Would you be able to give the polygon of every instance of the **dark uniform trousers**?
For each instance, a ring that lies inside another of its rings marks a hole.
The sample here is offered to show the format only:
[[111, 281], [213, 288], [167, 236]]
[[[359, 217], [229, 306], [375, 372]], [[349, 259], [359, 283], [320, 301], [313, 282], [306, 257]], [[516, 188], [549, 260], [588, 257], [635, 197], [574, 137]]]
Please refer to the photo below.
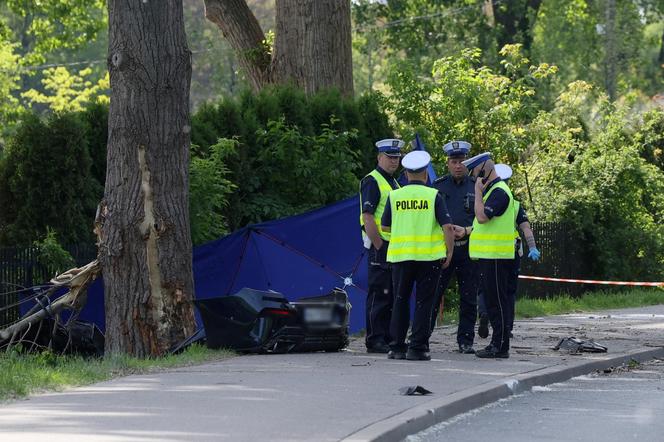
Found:
[[513, 331], [513, 325], [515, 313], [515, 308], [518, 284], [518, 277], [520, 272], [520, 268], [521, 258], [517, 253], [512, 263], [508, 285], [507, 289], [508, 293], [510, 309], [508, 329], [509, 331]]
[[[429, 351], [428, 344], [431, 333], [430, 327], [433, 304], [440, 277], [441, 260], [433, 261], [405, 261], [392, 264], [392, 273], [394, 288], [394, 300], [392, 318], [390, 325], [390, 334], [392, 338], [390, 345], [391, 350], [399, 352], [405, 352], [407, 348], [418, 351]], [[414, 286], [416, 286], [415, 309], [409, 345], [405, 343], [410, 321], [410, 299]]]
[[[518, 277], [520, 273], [520, 269], [521, 257], [517, 254], [515, 258], [512, 262], [512, 265], [508, 287], [507, 289], [509, 297], [510, 311], [510, 316], [511, 321], [509, 325], [509, 331], [513, 331], [513, 325], [515, 314], [515, 308], [518, 284]], [[481, 315], [487, 315], [487, 309], [485, 301], [485, 296], [482, 287], [479, 287], [479, 292], [477, 297], [478, 303], [478, 313]]]
[[464, 344], [472, 345], [474, 340], [474, 331], [477, 313], [477, 299], [478, 283], [477, 262], [470, 259], [468, 249], [468, 243], [466, 240], [466, 244], [455, 247], [452, 259], [450, 266], [442, 271], [439, 285], [434, 303], [431, 325], [431, 330], [435, 329], [436, 318], [438, 315], [445, 291], [453, 275], [456, 274], [459, 286], [459, 295], [460, 299], [459, 312], [459, 321], [457, 333], [457, 341], [458, 345]]
[[478, 262], [486, 305], [490, 323], [493, 330], [491, 344], [500, 352], [505, 352], [509, 350], [509, 328], [513, 321], [511, 317], [513, 313], [513, 305], [510, 298], [509, 289], [514, 267], [514, 259], [479, 259]]
[[373, 246], [370, 247], [368, 255], [368, 292], [365, 312], [366, 316], [366, 339], [365, 341], [367, 348], [379, 345], [381, 346], [389, 344], [390, 340], [389, 330], [393, 301], [393, 288], [391, 267], [386, 261], [386, 256], [388, 245], [388, 241], [383, 241], [383, 245], [380, 250], [376, 250]]

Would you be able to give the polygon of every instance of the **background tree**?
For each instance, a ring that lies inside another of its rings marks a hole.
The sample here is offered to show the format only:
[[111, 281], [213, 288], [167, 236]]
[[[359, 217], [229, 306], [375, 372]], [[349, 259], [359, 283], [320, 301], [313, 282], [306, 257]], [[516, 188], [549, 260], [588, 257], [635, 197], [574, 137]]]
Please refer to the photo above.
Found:
[[276, 0], [276, 28], [273, 37], [265, 34], [245, 0], [205, 0], [207, 18], [217, 24], [235, 51], [253, 89], [257, 92], [266, 85], [274, 83], [280, 84], [293, 83], [309, 94], [325, 88], [335, 87], [345, 95], [353, 95], [351, 35], [350, 0]]
[[191, 71], [191, 54], [188, 48], [184, 27], [182, 2], [177, 0], [138, 2], [131, 0], [109, 0], [109, 66], [111, 89], [106, 184], [104, 199], [100, 205], [98, 214], [99, 254], [103, 270], [106, 312], [106, 350], [107, 354], [128, 353], [138, 356], [160, 355], [194, 331], [193, 307], [192, 250], [189, 222], [188, 182], [190, 133], [189, 110], [189, 91]]

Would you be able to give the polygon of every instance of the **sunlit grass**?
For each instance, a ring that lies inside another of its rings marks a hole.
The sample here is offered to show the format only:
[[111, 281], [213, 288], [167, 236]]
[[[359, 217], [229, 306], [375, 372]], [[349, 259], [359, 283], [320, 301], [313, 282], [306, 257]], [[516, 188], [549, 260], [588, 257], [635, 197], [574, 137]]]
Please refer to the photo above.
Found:
[[[520, 319], [571, 313], [637, 307], [664, 304], [664, 288], [635, 288], [616, 291], [601, 291], [589, 292], [580, 297], [574, 297], [564, 294], [546, 299], [539, 299], [525, 298], [517, 300], [516, 311], [516, 317]], [[442, 323], [444, 325], [456, 324], [458, 320], [458, 309], [454, 307], [446, 307]], [[441, 325], [440, 316], [437, 322]]]
[[664, 290], [657, 288], [637, 288], [618, 291], [604, 291], [590, 292], [580, 297], [574, 298], [567, 295], [563, 295], [548, 299], [533, 299], [525, 298], [517, 301], [516, 310], [516, 318], [529, 318], [570, 313], [647, 306], [651, 305], [664, 304]]
[[210, 350], [203, 346], [195, 344], [179, 354], [156, 358], [141, 359], [124, 355], [116, 355], [103, 358], [86, 358], [78, 356], [59, 356], [49, 352], [29, 354], [12, 351], [0, 353], [0, 401], [22, 397], [36, 392], [63, 389], [67, 387], [85, 385], [125, 375], [143, 373], [169, 368], [192, 365], [227, 358], [233, 356], [233, 352], [221, 350]]

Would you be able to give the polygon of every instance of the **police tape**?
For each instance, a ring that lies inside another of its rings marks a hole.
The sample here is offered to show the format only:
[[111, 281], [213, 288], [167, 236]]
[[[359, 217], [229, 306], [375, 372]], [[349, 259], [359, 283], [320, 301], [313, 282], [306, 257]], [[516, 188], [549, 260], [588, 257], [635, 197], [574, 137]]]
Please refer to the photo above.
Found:
[[657, 287], [661, 286], [664, 287], [664, 282], [640, 282], [618, 281], [604, 281], [596, 280], [574, 279], [555, 278], [549, 277], [543, 277], [523, 275], [519, 275], [519, 279], [524, 279], [555, 282], [572, 283], [597, 284], [604, 285], [612, 285], [635, 286], [646, 286]]

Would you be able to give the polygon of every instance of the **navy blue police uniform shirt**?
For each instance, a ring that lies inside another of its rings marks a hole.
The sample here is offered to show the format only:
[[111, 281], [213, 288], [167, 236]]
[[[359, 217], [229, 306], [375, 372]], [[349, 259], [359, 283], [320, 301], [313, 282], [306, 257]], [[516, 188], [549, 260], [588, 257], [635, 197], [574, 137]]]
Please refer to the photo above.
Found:
[[524, 209], [522, 204], [519, 204], [519, 209], [517, 213], [516, 221], [516, 225], [518, 226], [525, 222], [529, 222], [528, 216], [527, 215]]
[[[380, 190], [377, 182], [375, 178], [371, 176], [367, 176], [362, 179], [360, 189], [362, 205], [362, 213], [374, 214], [380, 201]], [[390, 175], [377, 165], [376, 169], [387, 181], [391, 185], [392, 189], [397, 189], [398, 185], [395, 178]]]
[[450, 215], [454, 224], [464, 227], [472, 226], [474, 217], [475, 179], [470, 176], [464, 176], [461, 180], [457, 181], [449, 174], [434, 181], [433, 185], [443, 196]]
[[[490, 219], [496, 216], [500, 216], [505, 212], [509, 205], [509, 197], [503, 189], [497, 188], [492, 192], [484, 203], [484, 211], [486, 216]], [[500, 178], [495, 178], [487, 187], [484, 192], [484, 194], [488, 193], [493, 186], [501, 180]]]
[[[445, 201], [439, 191], [435, 199], [435, 214], [437, 222], [441, 225], [452, 223], [452, 219], [448, 211]], [[381, 226], [391, 227], [392, 216], [391, 211], [391, 206], [389, 196], [381, 220]], [[406, 185], [422, 185], [426, 186], [426, 183], [421, 181], [412, 181]]]

